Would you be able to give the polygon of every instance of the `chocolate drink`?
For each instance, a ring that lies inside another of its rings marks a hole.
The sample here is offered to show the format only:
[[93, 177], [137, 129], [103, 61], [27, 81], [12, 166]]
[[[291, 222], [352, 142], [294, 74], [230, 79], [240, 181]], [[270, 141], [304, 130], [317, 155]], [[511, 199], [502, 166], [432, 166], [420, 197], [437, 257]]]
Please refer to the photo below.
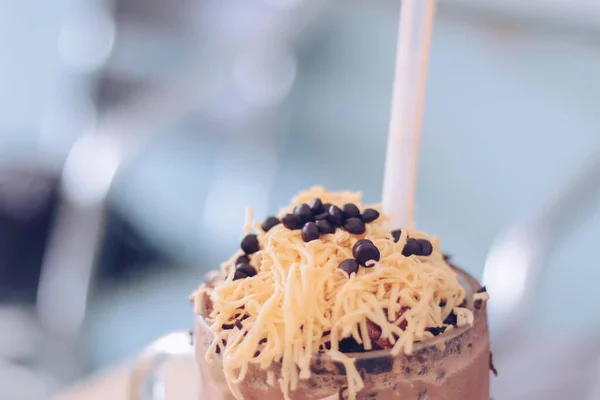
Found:
[[[264, 302], [253, 303], [263, 292], [250, 286], [235, 285], [240, 280], [250, 285], [251, 279], [262, 274], [284, 273], [284, 269], [261, 270], [267, 264], [256, 257], [260, 252], [252, 248], [256, 243], [241, 242], [246, 254], [236, 269], [224, 270], [222, 277], [202, 287], [193, 297], [198, 315], [196, 326], [196, 349], [202, 378], [203, 398], [219, 400], [280, 400], [358, 399], [363, 400], [489, 400], [489, 371], [490, 355], [485, 302], [487, 295], [476, 280], [461, 269], [448, 265], [441, 254], [436, 254], [437, 242], [430, 249], [421, 237], [417, 244], [396, 231], [390, 232], [388, 242], [401, 243], [399, 256], [378, 237], [377, 228], [361, 232], [343, 223], [344, 230], [359, 237], [348, 239], [351, 252], [360, 267], [345, 261], [346, 253], [335, 259], [341, 276], [331, 288], [324, 284], [326, 299], [335, 291], [338, 297], [327, 304], [323, 301], [310, 302], [308, 297], [302, 299], [293, 314], [286, 309], [290, 297], [286, 297], [268, 314], [260, 314], [279, 291], [268, 292]], [[304, 331], [318, 320], [308, 311], [313, 307], [323, 307], [323, 329], [313, 331], [313, 341]], [[299, 277], [312, 267], [324, 280], [329, 278], [323, 266], [312, 263], [297, 271]], [[315, 239], [306, 233], [306, 222], [297, 234], [307, 245], [316, 240], [334, 240], [333, 236]], [[300, 290], [294, 284], [292, 266], [281, 289], [287, 291]], [[370, 293], [379, 300], [366, 309], [359, 301], [370, 296], [366, 283], [374, 283]], [[304, 285], [312, 297], [319, 297], [321, 285]], [[272, 237], [258, 236], [272, 246], [277, 246], [275, 240], [284, 234], [274, 232]], [[294, 333], [293, 343], [308, 337], [307, 346], [291, 346], [286, 342]], [[381, 249], [381, 254], [372, 250], [356, 250], [360, 246], [374, 243]], [[400, 260], [390, 276], [384, 274], [384, 269], [396, 259]], [[305, 256], [315, 257], [334, 248], [330, 246]], [[343, 301], [349, 306], [341, 315], [335, 312]], [[243, 264], [251, 260], [257, 270], [253, 272]], [[412, 262], [427, 273], [420, 278]], [[356, 322], [346, 323], [345, 318], [357, 314]], [[300, 353], [312, 344], [320, 345], [307, 351], [305, 357]], [[344, 292], [344, 288], [358, 290], [359, 296], [353, 297], [353, 291]], [[362, 221], [370, 224], [372, 217], [367, 214]], [[405, 281], [404, 286], [393, 283], [390, 279]], [[295, 318], [294, 329], [284, 330]], [[428, 284], [413, 293], [422, 281]], [[229, 311], [233, 318], [219, 318]], [[375, 263], [364, 259], [366, 251]], [[286, 259], [282, 254], [278, 255], [281, 265]], [[432, 264], [444, 271], [438, 275]], [[318, 196], [328, 198], [328, 193], [319, 192]], [[295, 213], [307, 212], [296, 206]], [[253, 353], [247, 357], [246, 344]], [[266, 316], [275, 315], [269, 320], [260, 320]], [[428, 304], [427, 312], [418, 312]], [[353, 212], [352, 207], [345, 207], [346, 212]], [[387, 315], [385, 321], [376, 315]], [[261, 289], [264, 282], [255, 282]], [[432, 296], [429, 302], [419, 301]], [[256, 345], [251, 341], [260, 337]], [[268, 362], [263, 359], [272, 354]], [[429, 281], [429, 275], [437, 277]], [[445, 279], [450, 283], [439, 283]]]

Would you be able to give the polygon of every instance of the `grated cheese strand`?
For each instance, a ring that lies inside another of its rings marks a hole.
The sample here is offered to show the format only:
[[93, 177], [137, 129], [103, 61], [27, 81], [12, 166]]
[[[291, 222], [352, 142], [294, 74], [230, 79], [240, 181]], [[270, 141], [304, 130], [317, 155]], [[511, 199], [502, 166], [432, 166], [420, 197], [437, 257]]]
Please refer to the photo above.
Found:
[[[321, 235], [320, 239], [305, 243], [299, 230], [289, 230], [280, 223], [265, 233], [253, 218], [251, 210], [247, 210], [244, 232], [249, 234], [255, 228], [262, 249], [251, 256], [251, 263], [257, 270], [257, 274], [250, 278], [233, 281], [234, 263], [241, 251], [223, 263], [218, 277], [202, 285], [192, 296], [196, 312], [202, 314], [209, 297], [213, 311], [204, 316], [216, 337], [207, 352], [207, 358], [213, 357], [217, 347], [221, 348], [224, 374], [236, 398], [243, 399], [237, 385], [243, 381], [251, 364], [266, 369], [275, 364], [280, 365], [278, 372], [268, 371], [267, 380], [270, 386], [280, 386], [286, 400], [301, 380], [310, 378], [310, 361], [320, 351], [332, 359], [343, 364], [346, 370], [348, 399], [354, 399], [363, 386], [363, 381], [354, 364], [354, 359], [339, 351], [339, 340], [352, 337], [367, 350], [374, 347], [368, 332], [368, 324], [373, 323], [381, 329], [381, 336], [392, 344], [391, 354], [411, 353], [415, 342], [431, 338], [430, 327], [446, 327], [443, 322], [452, 312], [456, 313], [459, 326], [473, 324], [473, 313], [463, 306], [465, 291], [459, 283], [456, 272], [444, 261], [437, 239], [420, 232], [402, 232], [399, 242], [394, 242], [390, 226], [378, 205], [362, 205], [360, 192], [328, 192], [317, 186], [301, 193], [294, 198], [291, 205], [281, 210], [280, 217], [298, 205], [319, 198], [324, 202], [340, 206], [346, 203], [354, 203], [360, 208], [376, 208], [381, 216], [367, 225], [365, 235], [353, 235], [339, 228], [334, 234]], [[338, 268], [342, 260], [352, 257], [352, 246], [363, 237], [372, 240], [382, 255], [372, 268], [361, 268], [350, 277]], [[429, 257], [403, 256], [401, 251], [408, 237], [429, 239], [433, 247], [433, 252]], [[235, 325], [234, 329], [224, 329], [223, 325]]]

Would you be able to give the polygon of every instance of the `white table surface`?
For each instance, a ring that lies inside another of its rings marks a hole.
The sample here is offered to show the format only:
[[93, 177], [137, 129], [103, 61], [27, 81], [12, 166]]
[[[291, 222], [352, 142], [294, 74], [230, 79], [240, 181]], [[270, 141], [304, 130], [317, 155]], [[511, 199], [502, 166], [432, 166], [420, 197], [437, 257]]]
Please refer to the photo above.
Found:
[[[50, 400], [130, 400], [128, 396], [129, 386], [129, 374], [131, 369], [131, 365], [122, 365], [99, 373], [55, 396]], [[197, 391], [197, 369], [194, 361], [190, 359], [175, 361], [165, 367], [166, 395], [166, 400], [198, 400]]]

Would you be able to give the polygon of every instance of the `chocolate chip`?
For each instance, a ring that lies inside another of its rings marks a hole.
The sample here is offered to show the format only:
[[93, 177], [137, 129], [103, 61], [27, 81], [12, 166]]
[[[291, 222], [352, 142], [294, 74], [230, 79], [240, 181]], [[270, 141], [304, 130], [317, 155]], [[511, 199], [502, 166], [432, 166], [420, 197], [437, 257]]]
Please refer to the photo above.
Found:
[[317, 223], [311, 222], [307, 222], [302, 229], [302, 237], [305, 242], [309, 242], [313, 240], [315, 240], [319, 238], [319, 229], [316, 224]]
[[250, 260], [248, 256], [247, 255], [243, 255], [239, 257], [238, 257], [235, 262], [235, 265], [242, 263], [250, 263]]
[[350, 217], [352, 218], [348, 218], [344, 224], [344, 229], [350, 233], [355, 234], [361, 234], [365, 233], [366, 230], [365, 225], [360, 219], [355, 217]]
[[236, 327], [240, 330], [244, 329], [243, 328], [243, 325], [241, 321], [240, 320], [236, 320], [235, 323], [235, 327]]
[[419, 242], [419, 246], [420, 244], [421, 251], [420, 255], [423, 256], [429, 256], [432, 254], [433, 250], [432, 243], [425, 239], [417, 239]]
[[312, 220], [312, 212], [310, 206], [306, 204], [302, 204], [297, 206], [294, 210], [294, 214], [298, 215], [301, 219], [303, 222], [307, 222], [311, 220]]
[[323, 208], [325, 212], [327, 212], [331, 206], [333, 204], [329, 203], [323, 203]]
[[473, 304], [474, 304], [474, 308], [478, 310], [481, 309], [482, 305], [483, 305], [483, 301], [480, 299], [476, 299], [478, 300], [475, 300]]
[[443, 327], [429, 327], [431, 328], [427, 328], [427, 332], [428, 331], [434, 335], [434, 336], [438, 336], [440, 334], [444, 332], [445, 328]]
[[369, 208], [364, 210], [363, 210], [361, 214], [362, 220], [366, 223], [372, 222], [373, 221], [377, 219], [380, 215], [378, 211], [374, 209]]
[[444, 324], [456, 326], [457, 324], [457, 316], [453, 311], [443, 320]]
[[314, 216], [314, 218], [316, 221], [323, 220], [327, 220], [329, 216], [328, 212], [324, 212], [319, 214], [318, 214]]
[[344, 271], [349, 275], [358, 271], [359, 266], [358, 262], [354, 259], [346, 259], [339, 264], [338, 268], [342, 269]]
[[334, 226], [338, 227], [342, 226], [344, 222], [344, 218], [342, 212], [340, 208], [334, 205], [332, 205], [328, 210], [329, 217], [328, 218], [329, 222], [331, 222]]
[[325, 220], [319, 220], [315, 223], [318, 228], [320, 233], [325, 234], [330, 234], [335, 233], [335, 227], [329, 222]]
[[479, 289], [478, 289], [476, 293], [482, 293], [487, 292], [487, 289], [485, 285], [483, 286]]
[[241, 243], [241, 247], [243, 251], [247, 254], [252, 254], [258, 251], [260, 247], [259, 246], [258, 237], [254, 234], [248, 234], [242, 239]]
[[367, 265], [367, 262], [372, 260], [379, 261], [380, 257], [380, 252], [374, 244], [370, 243], [364, 243], [357, 247], [355, 252], [356, 256], [356, 260], [362, 265], [368, 268], [372, 267], [374, 265]]
[[267, 232], [272, 228], [280, 223], [279, 219], [277, 217], [271, 216], [270, 216], [262, 223], [261, 227], [263, 230], [263, 231]]
[[349, 218], [353, 217], [358, 218], [360, 215], [360, 211], [356, 205], [351, 203], [347, 203], [342, 206], [341, 210], [345, 218]]
[[286, 214], [282, 219], [282, 223], [287, 229], [292, 230], [301, 229], [303, 225], [303, 223], [300, 216], [299, 216], [295, 214]]
[[430, 242], [424, 239], [416, 239], [408, 238], [404, 248], [402, 254], [407, 257], [412, 255], [423, 256], [430, 256], [433, 250], [432, 246]]
[[254, 267], [247, 263], [241, 263], [236, 265], [236, 270], [241, 272], [247, 276], [250, 277], [254, 276], [257, 273]]
[[372, 241], [371, 241], [367, 239], [359, 239], [354, 245], [352, 249], [352, 253], [355, 258], [356, 258], [356, 249], [361, 245], [366, 243], [373, 244]]
[[397, 230], [393, 230], [391, 233], [394, 239], [394, 242], [398, 242], [401, 236], [402, 230], [400, 229], [395, 229]]
[[321, 199], [317, 198], [314, 198], [309, 204], [309, 206], [311, 210], [313, 215], [319, 214], [324, 212], [325, 210], [322, 203]]
[[364, 351], [364, 349], [362, 345], [358, 343], [357, 343], [355, 339], [351, 337], [348, 337], [343, 339], [339, 341], [339, 350], [344, 353], [359, 352]]
[[236, 270], [234, 274], [233, 280], [235, 281], [236, 280], [243, 279], [247, 277], [248, 277], [245, 273], [239, 270]]

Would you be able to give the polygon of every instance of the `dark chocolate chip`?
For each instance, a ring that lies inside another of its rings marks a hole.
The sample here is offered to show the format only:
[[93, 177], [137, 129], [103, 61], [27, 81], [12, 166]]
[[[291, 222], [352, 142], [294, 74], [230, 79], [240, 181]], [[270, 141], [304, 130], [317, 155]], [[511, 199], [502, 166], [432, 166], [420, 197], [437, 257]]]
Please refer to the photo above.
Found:
[[242, 263], [250, 263], [250, 260], [248, 256], [246, 255], [242, 255], [237, 258], [235, 262], [235, 265]]
[[361, 234], [365, 233], [366, 230], [365, 225], [360, 219], [355, 217], [350, 217], [352, 218], [348, 218], [344, 224], [344, 229], [350, 233], [355, 234]]
[[438, 336], [440, 334], [444, 332], [445, 328], [443, 327], [429, 327], [431, 328], [427, 328], [427, 332], [428, 331], [434, 335], [434, 336]]
[[317, 223], [311, 222], [307, 222], [302, 229], [302, 237], [305, 242], [310, 242], [310, 241], [318, 239], [320, 235], [319, 234], [319, 229], [316, 224]]
[[333, 204], [329, 203], [323, 203], [323, 208], [325, 212], [327, 212], [331, 206]]
[[270, 216], [262, 223], [261, 227], [263, 230], [263, 231], [267, 232], [272, 228], [280, 223], [279, 219], [277, 217], [271, 216]]
[[358, 262], [354, 259], [346, 259], [339, 264], [338, 268], [342, 269], [344, 271], [349, 275], [358, 271], [359, 266]]
[[303, 225], [303, 223], [301, 217], [295, 214], [287, 214], [282, 218], [282, 222], [284, 226], [288, 229], [292, 230], [301, 229]]
[[478, 289], [476, 293], [482, 293], [487, 292], [487, 289], [485, 285], [483, 286], [479, 289]]
[[314, 218], [316, 221], [323, 220], [327, 220], [329, 216], [328, 212], [324, 212], [319, 214], [318, 214], [314, 216]]
[[339, 350], [344, 353], [359, 352], [364, 351], [364, 349], [362, 345], [357, 342], [354, 338], [350, 337], [349, 338], [345, 338], [339, 341]]
[[421, 251], [421, 246], [418, 240], [419, 239], [416, 239], [408, 238], [406, 243], [402, 251], [402, 254], [406, 257], [408, 257], [412, 255], [420, 255]]
[[349, 218], [353, 217], [358, 218], [360, 217], [360, 211], [356, 205], [351, 203], [347, 203], [343, 205], [341, 209], [343, 214], [345, 218]]
[[394, 239], [394, 242], [398, 242], [401, 236], [402, 230], [400, 229], [395, 229], [397, 230], [393, 230], [391, 233]]
[[312, 220], [312, 212], [310, 206], [306, 204], [302, 204], [297, 206], [294, 210], [294, 214], [298, 215], [301, 219], [303, 222], [307, 222], [311, 220]]
[[258, 237], [254, 234], [248, 234], [242, 239], [241, 243], [241, 247], [243, 251], [247, 254], [252, 254], [258, 251], [260, 247], [259, 246]]
[[244, 329], [243, 328], [243, 325], [241, 321], [240, 320], [236, 320], [235, 323], [235, 327], [236, 327], [240, 330]]
[[313, 214], [314, 215], [322, 213], [325, 211], [321, 199], [317, 198], [313, 200], [309, 203], [309, 207], [310, 207]]
[[248, 277], [245, 273], [239, 270], [236, 270], [234, 274], [233, 280], [235, 281], [236, 280], [243, 279], [247, 277]]
[[325, 234], [330, 234], [335, 233], [335, 227], [329, 222], [325, 220], [319, 220], [315, 223], [318, 228], [320, 233]]
[[241, 263], [236, 265], [236, 270], [241, 272], [247, 276], [250, 277], [254, 276], [257, 273], [254, 267], [247, 263]]
[[379, 261], [380, 257], [380, 252], [374, 244], [370, 243], [364, 243], [357, 247], [355, 252], [356, 256], [356, 260], [362, 265], [368, 268], [372, 267], [374, 265], [368, 265], [367, 267], [367, 262], [372, 260]]
[[474, 308], [478, 310], [481, 309], [482, 305], [483, 305], [483, 301], [480, 299], [476, 299], [478, 300], [475, 300], [473, 304], [474, 304]]
[[342, 212], [340, 208], [334, 205], [331, 205], [328, 211], [329, 216], [328, 219], [333, 225], [337, 227], [341, 227], [342, 226], [344, 222], [344, 218]]
[[374, 209], [369, 208], [364, 210], [363, 210], [361, 214], [362, 220], [366, 223], [372, 222], [373, 221], [377, 219], [380, 215], [378, 211]]
[[416, 239], [419, 243], [420, 249], [420, 254], [418, 255], [425, 256], [429, 256], [432, 254], [433, 250], [432, 243], [425, 239]]
[[361, 245], [366, 243], [373, 244], [372, 241], [371, 241], [367, 239], [359, 239], [354, 245], [352, 249], [352, 253], [355, 258], [356, 258], [356, 249]]
[[457, 316], [453, 311], [443, 320], [444, 324], [456, 326], [457, 324]]

